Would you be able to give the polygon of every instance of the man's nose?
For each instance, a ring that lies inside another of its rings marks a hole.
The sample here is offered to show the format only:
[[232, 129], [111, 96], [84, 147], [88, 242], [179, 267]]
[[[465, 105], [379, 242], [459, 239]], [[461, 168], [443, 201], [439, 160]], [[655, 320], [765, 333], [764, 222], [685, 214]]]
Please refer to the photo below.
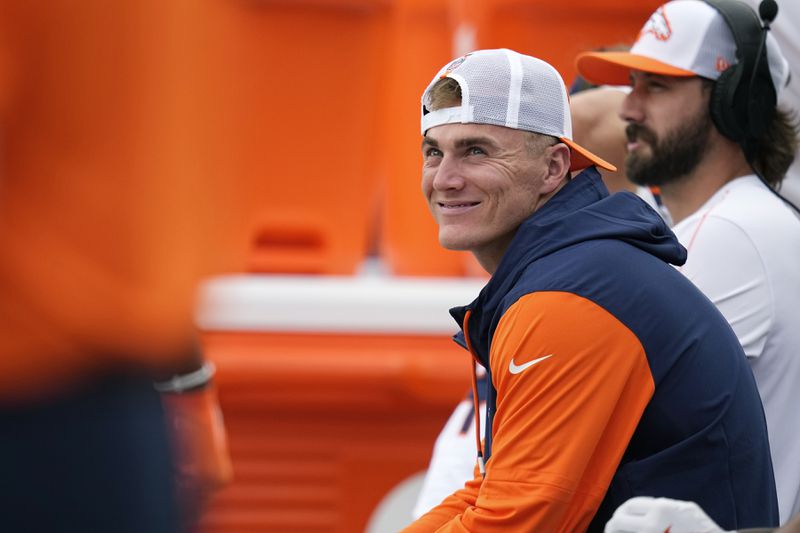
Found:
[[433, 188], [440, 191], [445, 190], [462, 189], [464, 182], [461, 166], [456, 158], [449, 155], [444, 155], [437, 168], [432, 184]]
[[622, 120], [629, 123], [641, 123], [644, 119], [644, 115], [641, 97], [636, 88], [634, 87], [630, 93], [625, 97], [619, 110], [619, 115]]

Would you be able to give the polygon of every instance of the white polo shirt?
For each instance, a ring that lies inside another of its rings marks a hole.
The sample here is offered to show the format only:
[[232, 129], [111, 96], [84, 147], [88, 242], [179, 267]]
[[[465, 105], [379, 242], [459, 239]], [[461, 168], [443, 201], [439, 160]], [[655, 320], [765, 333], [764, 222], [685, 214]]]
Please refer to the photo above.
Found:
[[733, 179], [719, 190], [696, 212], [672, 228], [688, 252], [688, 261], [679, 269], [712, 300], [731, 325], [740, 341], [751, 364], [765, 409], [777, 487], [781, 524], [800, 511], [800, 219], [754, 175]]

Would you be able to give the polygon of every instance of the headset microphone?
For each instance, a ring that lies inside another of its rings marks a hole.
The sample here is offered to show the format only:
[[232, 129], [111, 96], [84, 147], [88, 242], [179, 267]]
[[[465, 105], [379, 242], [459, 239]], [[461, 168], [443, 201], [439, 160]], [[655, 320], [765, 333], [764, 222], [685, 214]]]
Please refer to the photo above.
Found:
[[775, 20], [778, 12], [778, 3], [774, 0], [762, 0], [759, 6], [759, 16], [763, 22], [765, 28], [769, 28], [771, 23]]
[[[775, 0], [762, 0], [758, 7], [759, 16], [761, 20], [760, 37], [754, 63], [751, 70], [748, 91], [748, 108], [750, 125], [757, 121], [757, 117], [764, 115], [764, 109], [760, 109], [754, 95], [758, 93], [756, 81], [758, 75], [765, 75], [758, 71], [766, 69], [765, 74], [769, 76], [769, 68], [764, 49], [771, 24], [777, 16], [778, 6]], [[745, 137], [743, 145], [748, 161], [752, 161], [755, 147], [753, 143], [755, 139]], [[777, 106], [777, 88], [771, 82], [767, 84], [761, 83], [760, 91], [764, 91], [767, 85], [774, 90], [772, 104]], [[760, 132], [766, 131], [768, 124], [767, 120]]]

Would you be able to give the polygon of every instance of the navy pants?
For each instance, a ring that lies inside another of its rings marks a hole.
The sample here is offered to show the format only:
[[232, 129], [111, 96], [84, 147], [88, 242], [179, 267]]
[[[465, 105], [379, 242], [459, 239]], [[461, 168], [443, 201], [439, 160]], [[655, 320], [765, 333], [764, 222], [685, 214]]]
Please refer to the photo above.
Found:
[[178, 529], [170, 448], [160, 400], [149, 380], [130, 377], [105, 378], [68, 395], [36, 405], [0, 409], [0, 531], [18, 533], [175, 533]]

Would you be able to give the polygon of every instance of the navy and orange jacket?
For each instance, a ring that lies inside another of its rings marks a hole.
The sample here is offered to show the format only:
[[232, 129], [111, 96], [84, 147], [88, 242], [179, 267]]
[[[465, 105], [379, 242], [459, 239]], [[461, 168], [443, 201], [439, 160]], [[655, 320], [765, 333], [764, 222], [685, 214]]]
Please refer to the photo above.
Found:
[[777, 525], [777, 504], [764, 415], [755, 383], [740, 345], [723, 317], [706, 297], [669, 264], [683, 264], [687, 253], [659, 216], [630, 192], [609, 196], [595, 169], [582, 172], [522, 224], [493, 276], [474, 303], [450, 311], [460, 324], [473, 355], [491, 373], [485, 448], [486, 474], [479, 475], [411, 526], [406, 531], [547, 532], [601, 531], [616, 507], [634, 495], [662, 496], [695, 501], [724, 529]]

